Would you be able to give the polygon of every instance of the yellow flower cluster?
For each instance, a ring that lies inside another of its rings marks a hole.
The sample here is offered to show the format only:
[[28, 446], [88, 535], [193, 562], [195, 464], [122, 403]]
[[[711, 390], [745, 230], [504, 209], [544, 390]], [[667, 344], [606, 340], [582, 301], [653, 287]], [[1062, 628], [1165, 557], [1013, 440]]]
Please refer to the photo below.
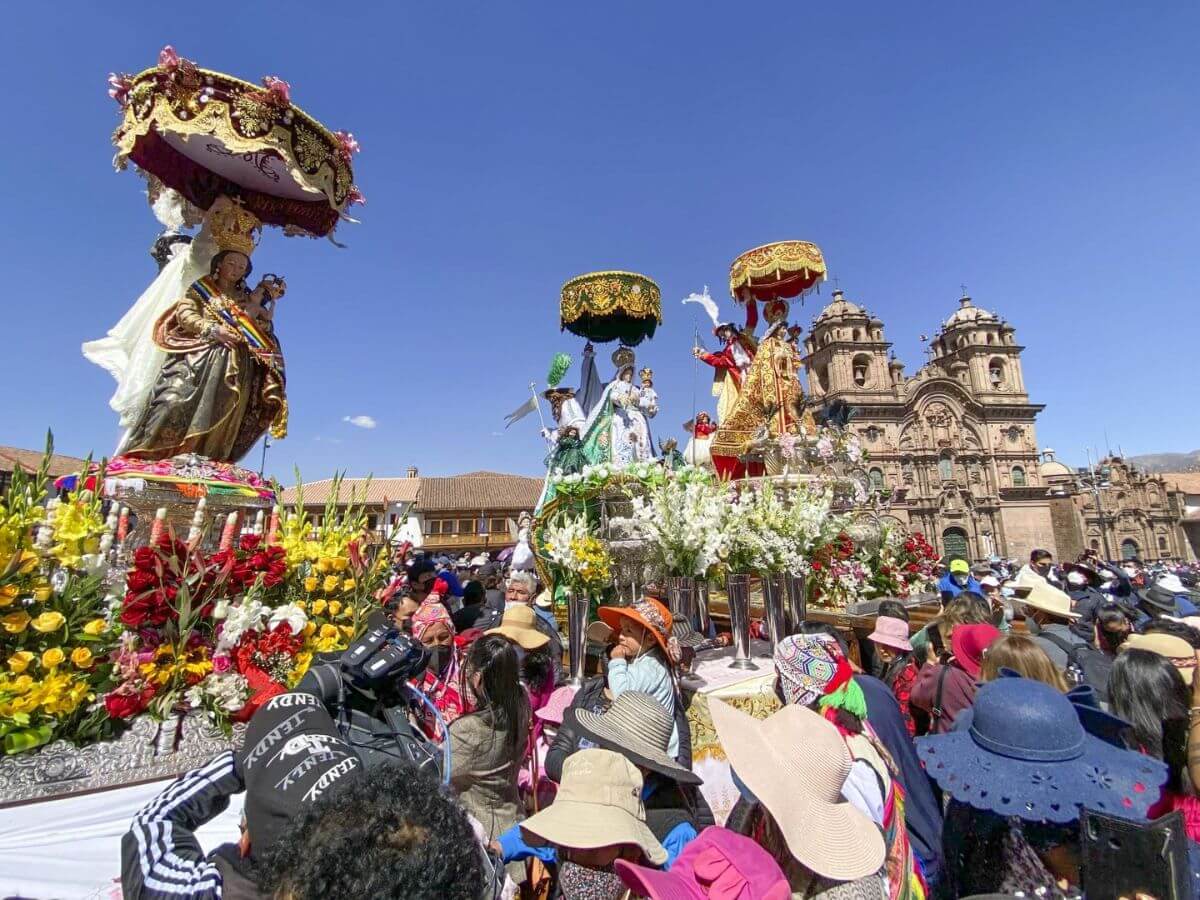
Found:
[[214, 667], [208, 656], [208, 648], [201, 645], [194, 649], [188, 650], [178, 657], [173, 646], [163, 644], [156, 649], [152, 660], [139, 665], [139, 671], [146, 681], [158, 687], [168, 684], [178, 678], [189, 684], [193, 684], [208, 675]]
[[612, 580], [611, 567], [611, 557], [604, 542], [592, 534], [572, 539], [569, 552], [575, 563], [571, 577], [585, 592], [592, 593], [601, 591], [610, 585]]
[[99, 550], [101, 537], [105, 530], [105, 522], [100, 510], [100, 504], [90, 491], [79, 490], [71, 492], [55, 509], [51, 529], [54, 544], [49, 553], [64, 566], [71, 568], [79, 568], [84, 554], [94, 554]]
[[0, 717], [27, 721], [33, 713], [40, 712], [49, 716], [59, 717], [72, 714], [84, 701], [94, 699], [88, 683], [85, 679], [69, 673], [60, 671], [55, 666], [39, 681], [27, 673], [13, 676], [0, 674]]

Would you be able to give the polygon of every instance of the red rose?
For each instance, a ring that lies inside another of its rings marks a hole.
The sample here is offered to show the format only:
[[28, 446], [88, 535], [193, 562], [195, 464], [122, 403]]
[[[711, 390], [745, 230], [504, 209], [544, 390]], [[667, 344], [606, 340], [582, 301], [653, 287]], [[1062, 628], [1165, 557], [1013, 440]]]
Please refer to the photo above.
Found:
[[252, 534], [248, 535], [244, 535], [240, 538], [239, 547], [242, 551], [250, 552], [255, 550], [260, 546], [262, 538], [259, 535]]
[[104, 702], [109, 718], [124, 719], [130, 718], [140, 713], [145, 709], [155, 693], [153, 687], [147, 686], [138, 693], [122, 693], [114, 692], [105, 696]]
[[148, 570], [153, 569], [158, 556], [151, 547], [147, 546], [136, 548], [133, 558], [133, 564], [138, 569]]
[[150, 571], [142, 570], [134, 570], [128, 574], [126, 583], [127, 591], [137, 594], [158, 586], [158, 578], [156, 574]]
[[138, 629], [148, 626], [161, 626], [170, 618], [174, 617], [174, 611], [165, 605], [158, 594], [152, 594], [131, 599], [127, 596], [120, 615], [122, 623], [132, 628]]

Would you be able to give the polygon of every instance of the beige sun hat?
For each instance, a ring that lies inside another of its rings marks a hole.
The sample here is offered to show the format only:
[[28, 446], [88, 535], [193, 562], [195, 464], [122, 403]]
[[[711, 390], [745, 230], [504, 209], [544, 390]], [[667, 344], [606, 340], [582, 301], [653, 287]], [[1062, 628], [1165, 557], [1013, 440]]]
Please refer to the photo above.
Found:
[[1013, 585], [1017, 601], [1027, 606], [1065, 619], [1079, 619], [1079, 614], [1072, 611], [1072, 602], [1069, 595], [1044, 581], [1035, 579], [1031, 579]]
[[761, 721], [715, 698], [710, 698], [710, 711], [716, 731], [733, 771], [772, 816], [795, 859], [819, 876], [840, 881], [850, 881], [878, 873], [885, 861], [885, 844], [878, 826], [843, 798], [841, 791], [853, 763], [847, 746], [833, 724], [807, 708], [791, 704]]
[[1149, 634], [1131, 634], [1120, 646], [1121, 651], [1136, 649], [1146, 650], [1167, 658], [1180, 673], [1187, 685], [1193, 685], [1196, 667], [1196, 652], [1188, 642], [1173, 635], [1153, 633]]
[[484, 632], [487, 635], [499, 634], [511, 640], [526, 650], [534, 650], [545, 646], [551, 639], [536, 628], [536, 614], [532, 607], [523, 604], [508, 607], [504, 612], [500, 625]]
[[549, 843], [576, 849], [593, 849], [623, 844], [638, 846], [649, 862], [659, 867], [667, 860], [667, 852], [646, 825], [644, 806], [642, 800], [643, 779], [636, 767], [622, 755], [609, 750], [588, 748], [569, 755], [563, 765], [562, 778], [554, 803], [520, 823], [521, 828]]

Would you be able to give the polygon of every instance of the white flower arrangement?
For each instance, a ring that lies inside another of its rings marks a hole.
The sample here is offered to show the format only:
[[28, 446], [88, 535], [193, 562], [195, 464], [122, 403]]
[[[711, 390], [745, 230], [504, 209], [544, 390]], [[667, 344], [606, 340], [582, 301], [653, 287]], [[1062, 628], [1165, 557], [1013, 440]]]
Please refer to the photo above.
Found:
[[686, 467], [672, 476], [649, 484], [645, 496], [634, 497], [632, 501], [636, 530], [669, 576], [693, 577], [702, 575], [723, 559], [727, 551], [727, 522], [730, 512], [730, 503], [726, 489], [698, 470]]
[[217, 721], [221, 714], [227, 715], [238, 712], [244, 707], [250, 696], [250, 689], [247, 679], [239, 673], [231, 671], [223, 673], [212, 673], [186, 691], [185, 698], [192, 708], [206, 710], [210, 719]]

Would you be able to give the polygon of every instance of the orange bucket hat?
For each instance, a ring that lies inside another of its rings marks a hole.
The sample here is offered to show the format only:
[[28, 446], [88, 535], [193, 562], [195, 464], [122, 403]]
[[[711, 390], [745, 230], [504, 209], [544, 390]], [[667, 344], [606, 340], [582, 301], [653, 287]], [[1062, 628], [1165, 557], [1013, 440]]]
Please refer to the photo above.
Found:
[[601, 620], [615, 631], [619, 631], [622, 618], [628, 618], [649, 631], [670, 660], [671, 654], [668, 644], [670, 637], [673, 620], [671, 612], [658, 600], [651, 597], [643, 597], [626, 606], [610, 606], [600, 607], [598, 611]]

